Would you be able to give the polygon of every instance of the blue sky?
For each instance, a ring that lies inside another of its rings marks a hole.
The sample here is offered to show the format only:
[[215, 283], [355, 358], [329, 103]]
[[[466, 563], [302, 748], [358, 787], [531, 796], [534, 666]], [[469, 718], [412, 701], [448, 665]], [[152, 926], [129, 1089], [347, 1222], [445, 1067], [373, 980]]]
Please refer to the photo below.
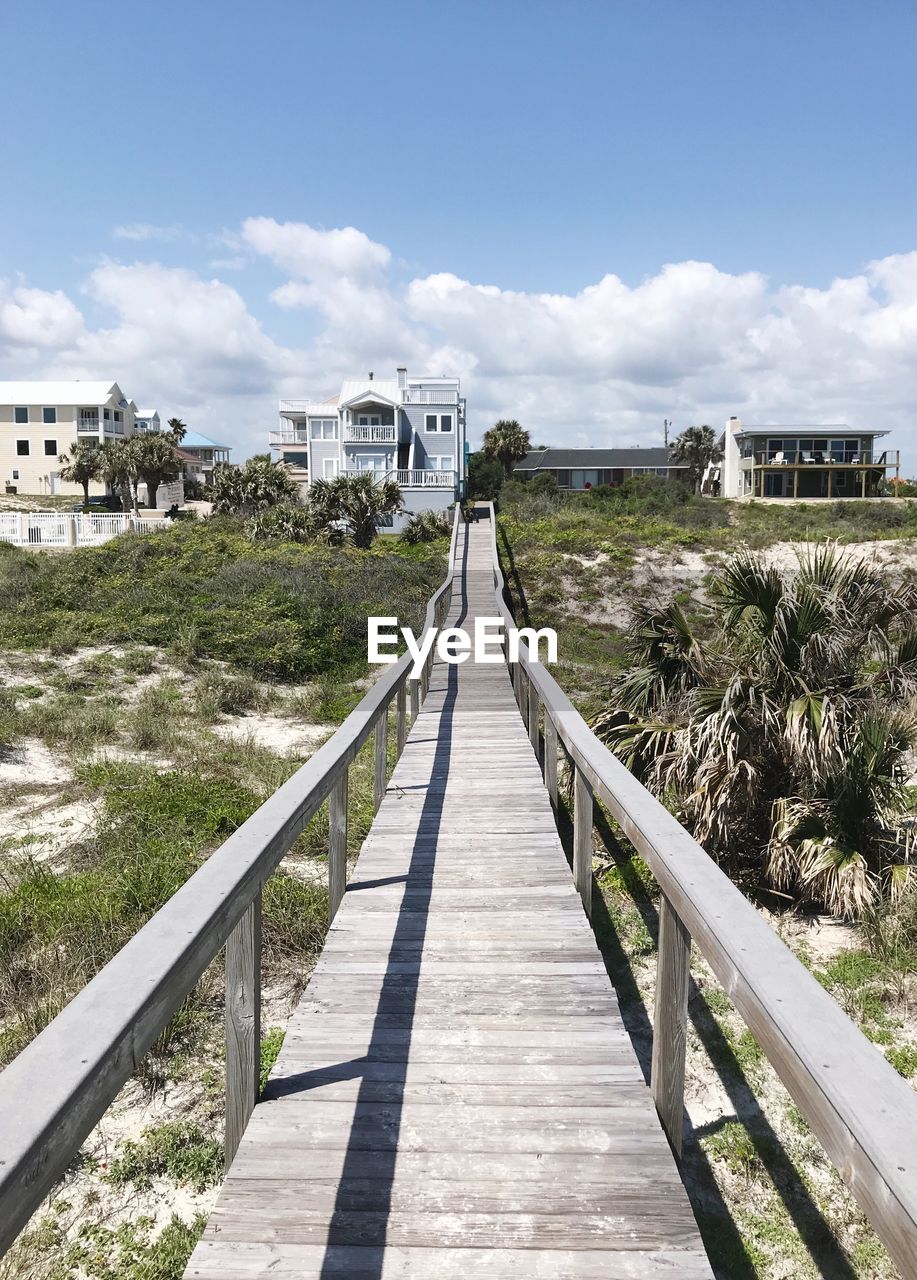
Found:
[[[7, 3], [0, 14], [0, 42], [6, 50], [0, 158], [8, 195], [0, 205], [0, 375], [113, 374], [130, 393], [248, 450], [262, 445], [278, 395], [329, 392], [343, 373], [398, 364], [462, 373], [476, 431], [500, 413], [520, 417], [542, 440], [629, 444], [655, 438], [664, 415], [680, 426], [739, 413], [750, 420], [844, 420], [888, 428], [917, 467], [910, 412], [917, 386], [917, 166], [914, 162], [916, 9], [908, 3], [575, 2], [571, 3], [270, 3]], [[328, 234], [354, 227], [349, 242]]]

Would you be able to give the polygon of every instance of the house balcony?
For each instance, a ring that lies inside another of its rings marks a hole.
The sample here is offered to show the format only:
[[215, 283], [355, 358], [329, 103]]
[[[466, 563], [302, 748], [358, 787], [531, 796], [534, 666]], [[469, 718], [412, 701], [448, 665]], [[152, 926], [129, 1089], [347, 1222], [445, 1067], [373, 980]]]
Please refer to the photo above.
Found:
[[382, 480], [395, 480], [399, 487], [409, 489], [419, 488], [454, 489], [456, 482], [456, 472], [452, 470], [434, 470], [412, 469], [410, 470], [392, 470], [388, 471], [378, 470], [344, 470], [339, 473], [347, 476], [370, 475], [378, 482]]
[[457, 405], [459, 400], [458, 390], [441, 388], [416, 388], [412, 387], [403, 389], [403, 404], [438, 404]]
[[396, 428], [393, 424], [385, 425], [363, 425], [347, 424], [344, 428], [344, 442], [391, 444], [396, 443]]
[[[806, 468], [857, 469], [867, 468], [882, 469], [897, 468], [899, 464], [899, 451], [887, 450], [878, 455], [872, 451], [859, 451], [845, 454], [817, 451], [795, 452], [771, 451], [752, 454], [751, 460], [755, 469], [762, 468], [774, 469], [792, 467]], [[743, 457], [742, 462], [748, 464], [749, 458]]]
[[308, 428], [304, 425], [300, 427], [292, 426], [285, 426], [269, 432], [269, 441], [271, 445], [294, 444], [304, 445], [308, 443]]

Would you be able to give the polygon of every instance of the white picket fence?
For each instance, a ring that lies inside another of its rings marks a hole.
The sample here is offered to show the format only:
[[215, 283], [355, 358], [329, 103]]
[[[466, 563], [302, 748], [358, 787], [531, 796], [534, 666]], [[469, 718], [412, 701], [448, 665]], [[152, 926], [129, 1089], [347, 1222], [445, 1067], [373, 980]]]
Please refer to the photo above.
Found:
[[146, 533], [172, 528], [172, 521], [159, 516], [134, 516], [127, 514], [99, 513], [13, 512], [0, 512], [0, 540], [16, 545], [71, 547], [75, 546], [98, 545], [124, 532]]

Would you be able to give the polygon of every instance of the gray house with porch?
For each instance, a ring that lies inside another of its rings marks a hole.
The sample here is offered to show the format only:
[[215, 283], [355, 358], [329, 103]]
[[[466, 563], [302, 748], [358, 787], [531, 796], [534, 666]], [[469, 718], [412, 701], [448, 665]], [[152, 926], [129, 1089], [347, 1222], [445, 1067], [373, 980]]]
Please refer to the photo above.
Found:
[[[365, 379], [345, 380], [338, 395], [322, 400], [280, 400], [280, 428], [270, 434], [270, 443], [295, 479], [305, 488], [318, 478], [331, 479], [338, 475], [370, 474], [376, 479], [395, 479], [402, 490], [407, 515], [424, 510], [445, 510], [462, 495], [464, 482], [465, 408], [458, 377], [408, 377], [406, 367], [399, 367], [394, 380], [376, 379], [371, 371]], [[396, 517], [391, 527], [398, 529], [406, 517]]]

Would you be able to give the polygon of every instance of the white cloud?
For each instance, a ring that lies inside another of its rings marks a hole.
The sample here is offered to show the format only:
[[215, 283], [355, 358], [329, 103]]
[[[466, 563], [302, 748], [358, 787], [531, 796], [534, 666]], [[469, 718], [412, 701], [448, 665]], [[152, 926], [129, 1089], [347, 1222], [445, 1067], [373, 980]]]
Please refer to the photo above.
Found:
[[85, 293], [106, 317], [100, 327], [87, 328], [78, 308], [64, 293], [0, 285], [0, 365], [4, 376], [113, 376], [130, 392], [250, 452], [262, 447], [275, 418], [277, 397], [333, 393], [343, 377], [371, 368], [382, 373], [404, 362], [415, 372], [458, 372], [463, 378], [473, 439], [497, 416], [519, 417], [539, 442], [579, 444], [639, 443], [660, 440], [663, 416], [680, 428], [699, 420], [718, 425], [734, 412], [748, 421], [840, 421], [894, 432], [889, 443], [905, 450], [908, 471], [917, 470], [917, 441], [911, 419], [917, 394], [917, 252], [886, 257], [820, 289], [803, 284], [774, 287], [759, 273], [730, 274], [700, 261], [670, 264], [633, 286], [612, 273], [574, 294], [529, 293], [463, 280], [448, 271], [400, 283], [389, 250], [353, 228], [324, 232], [302, 224], [252, 217], [238, 235], [218, 233], [233, 256], [212, 268], [227, 271], [260, 257], [283, 272], [271, 294], [270, 320], [295, 333], [297, 308], [313, 311], [302, 346], [285, 344], [268, 334], [237, 288], [187, 269], [143, 263], [102, 262], [85, 281]]
[[83, 331], [83, 318], [79, 310], [61, 290], [52, 292], [23, 286], [11, 287], [0, 281], [0, 342], [18, 346], [45, 348], [65, 346], [76, 340]]
[[362, 232], [353, 227], [324, 231], [299, 222], [280, 223], [269, 217], [250, 217], [242, 223], [242, 239], [254, 252], [268, 257], [296, 278], [331, 284], [342, 277], [363, 281], [377, 276], [387, 268], [391, 260], [391, 252], [387, 247], [373, 241]]
[[179, 225], [161, 225], [137, 223], [117, 225], [112, 233], [115, 238], [136, 242], [157, 241], [172, 241], [184, 239], [195, 239], [192, 235]]

